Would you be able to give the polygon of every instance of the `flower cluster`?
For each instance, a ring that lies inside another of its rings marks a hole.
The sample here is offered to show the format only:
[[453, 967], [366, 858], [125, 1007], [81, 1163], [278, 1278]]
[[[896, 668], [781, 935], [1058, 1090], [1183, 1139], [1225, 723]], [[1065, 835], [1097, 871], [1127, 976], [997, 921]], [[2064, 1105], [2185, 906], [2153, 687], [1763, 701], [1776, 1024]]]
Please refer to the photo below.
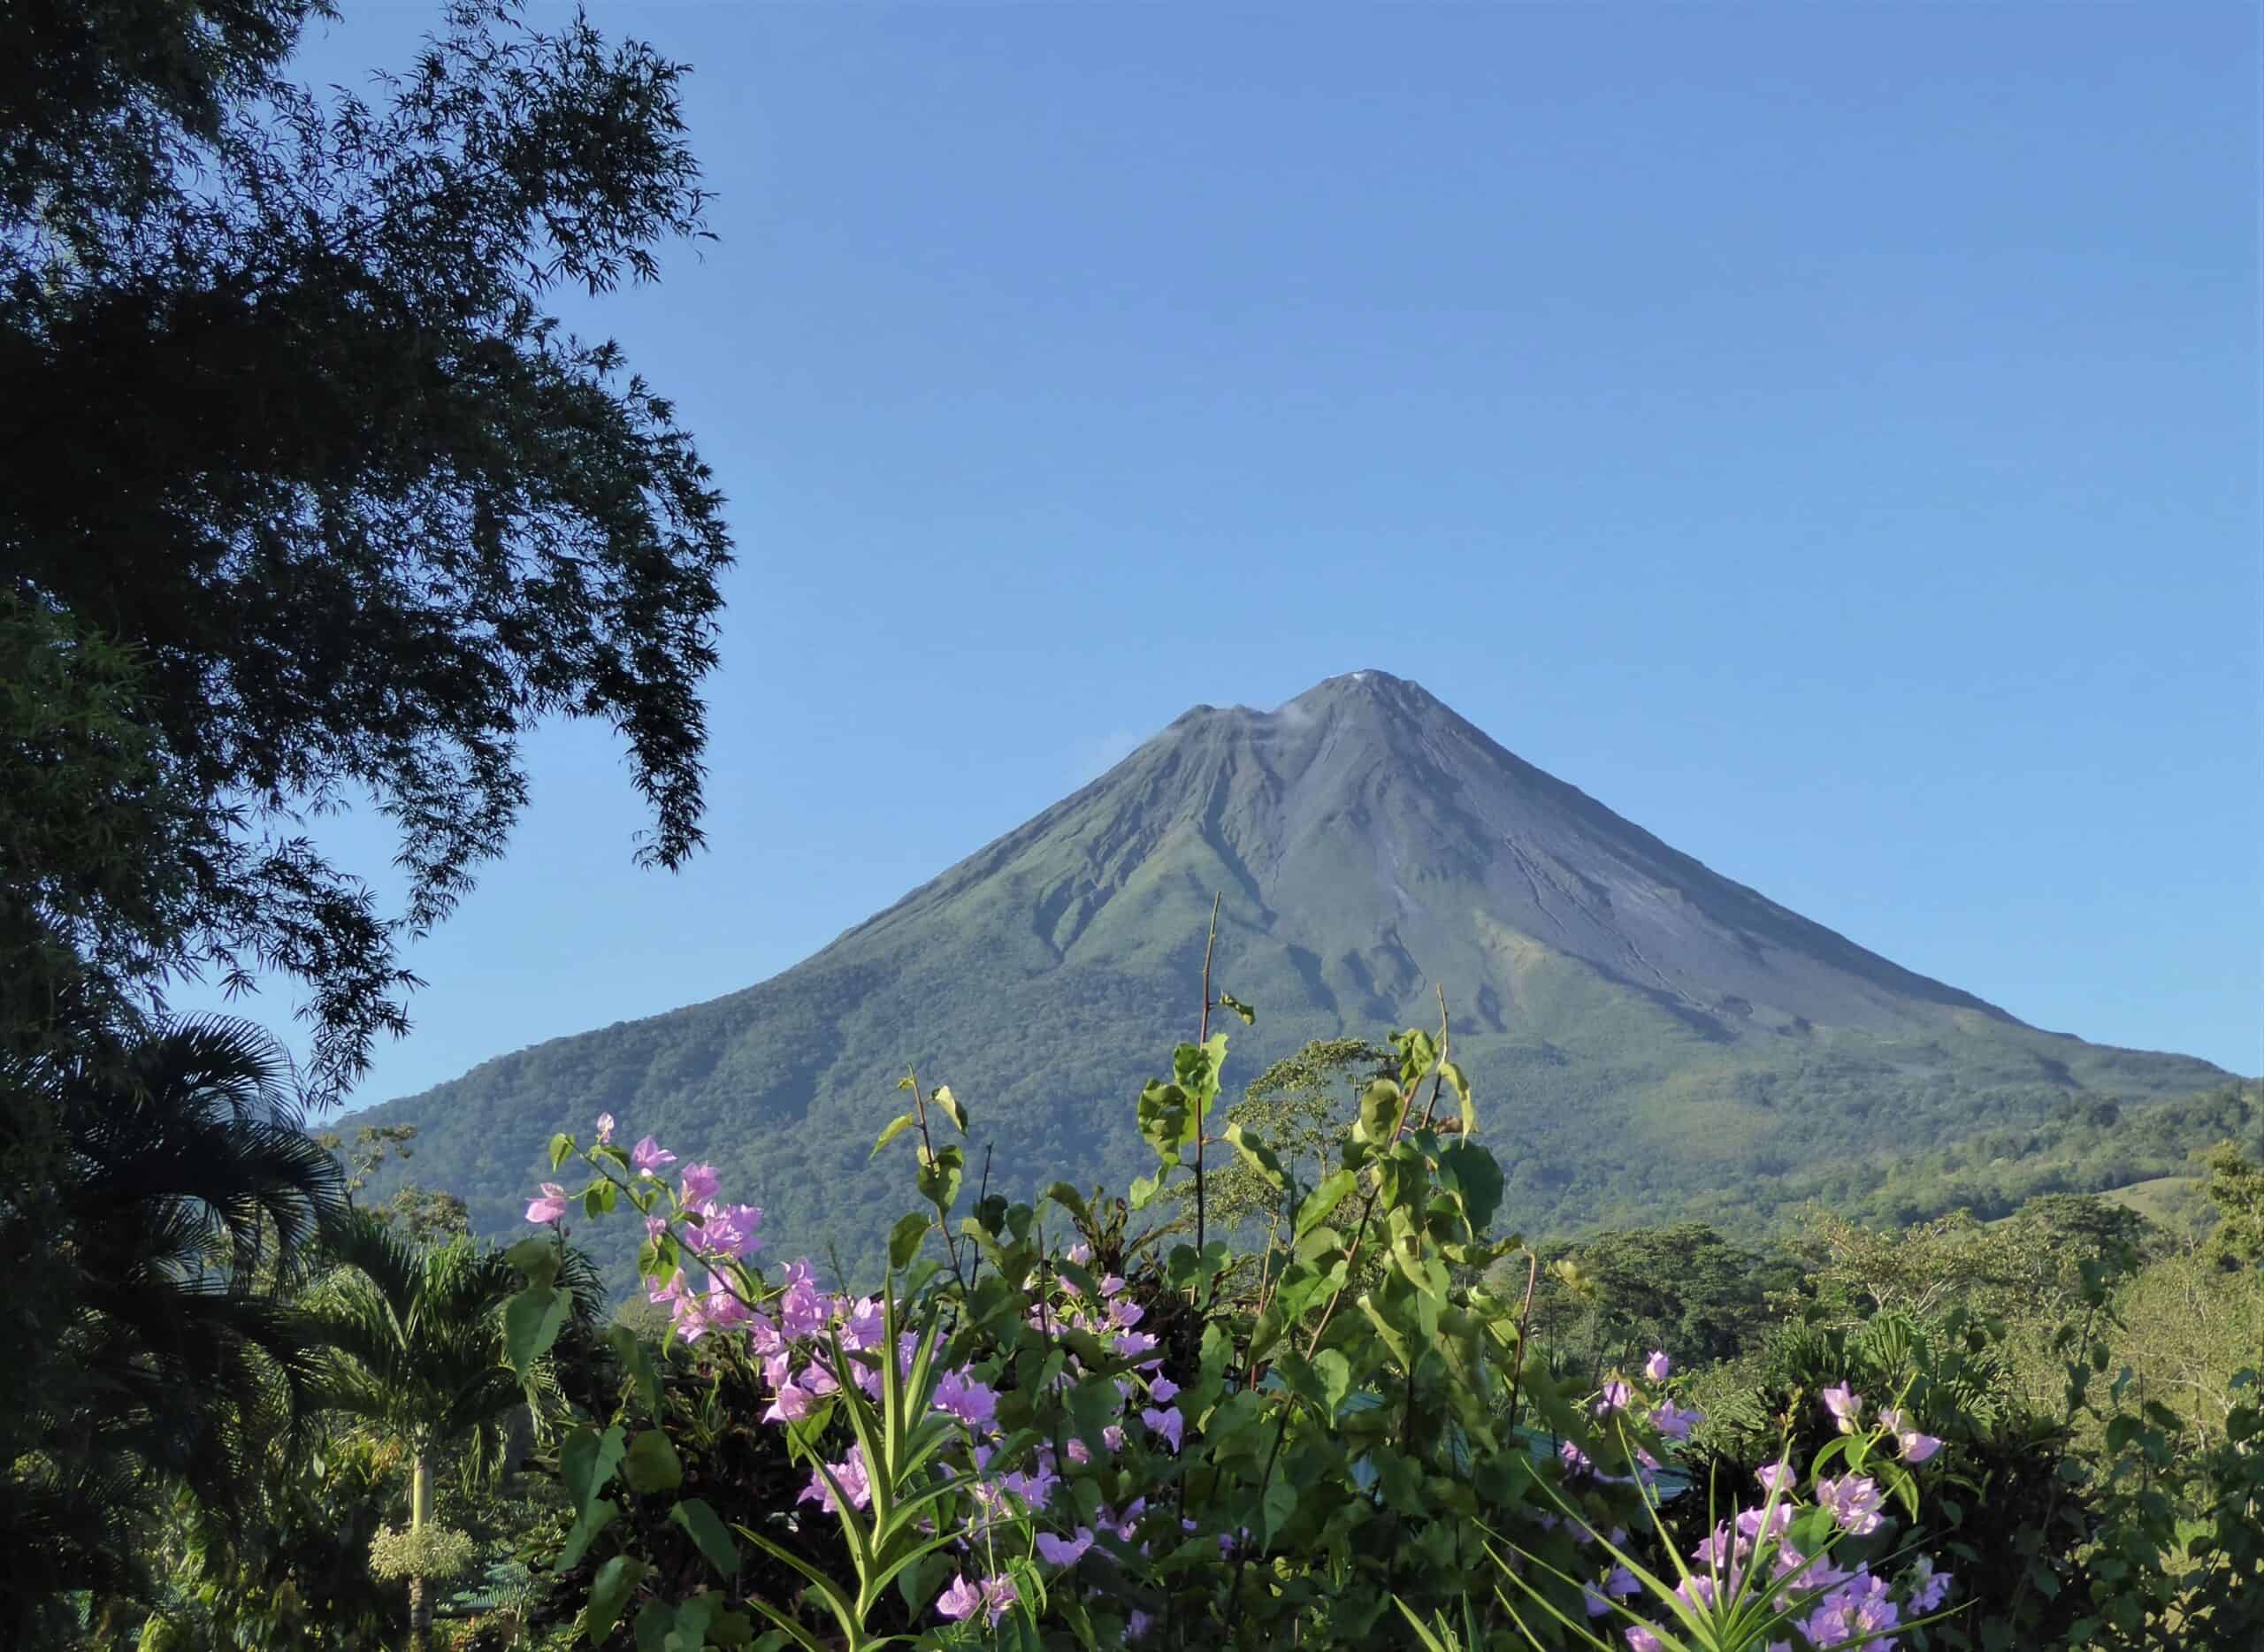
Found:
[[[1845, 1565], [1837, 1551], [1843, 1541], [1869, 1539], [1886, 1524], [1886, 1490], [1865, 1468], [1873, 1449], [1889, 1440], [1906, 1465], [1924, 1462], [1942, 1442], [1919, 1431], [1903, 1411], [1887, 1407], [1874, 1426], [1864, 1425], [1864, 1398], [1842, 1383], [1824, 1391], [1824, 1409], [1844, 1437], [1819, 1455], [1806, 1499], [1789, 1461], [1763, 1466], [1757, 1473], [1763, 1501], [1722, 1521], [1693, 1549], [1671, 1593], [1681, 1609], [1709, 1617], [1765, 1594], [1800, 1638], [1769, 1642], [1769, 1652], [1825, 1652], [1854, 1644], [1892, 1648], [1896, 1630], [1938, 1610], [1949, 1593], [1952, 1579], [1922, 1556], [1891, 1580], [1874, 1573], [1866, 1559]], [[1602, 1578], [1582, 1586], [1589, 1617], [1618, 1616], [1628, 1652], [1659, 1652], [1668, 1642], [1629, 1602], [1645, 1588], [1624, 1558], [1625, 1532], [1614, 1529], [1602, 1541], [1615, 1563]], [[1663, 1438], [1681, 1440], [1703, 1418], [1663, 1396], [1649, 1399], [1627, 1378], [1614, 1376], [1589, 1407], [1598, 1419], [1648, 1420]], [[1586, 1453], [1568, 1441], [1559, 1449], [1566, 1483], [1598, 1478]], [[1654, 1350], [1641, 1368], [1648, 1384], [1663, 1384], [1673, 1370], [1668, 1355]], [[1639, 1446], [1631, 1450], [1641, 1484], [1652, 1485], [1656, 1463]], [[1847, 1466], [1835, 1476], [1821, 1472], [1832, 1458], [1845, 1455]], [[1598, 1533], [1578, 1529], [1575, 1541], [1595, 1542]]]
[[[678, 1159], [647, 1135], [625, 1152], [612, 1146], [616, 1120], [602, 1116], [592, 1162], [616, 1165], [627, 1180], [607, 1177], [646, 1213], [646, 1297], [669, 1311], [672, 1333], [687, 1343], [723, 1333], [740, 1338], [760, 1365], [769, 1397], [760, 1420], [780, 1426], [813, 1423], [847, 1383], [877, 1402], [883, 1388], [881, 1360], [892, 1353], [900, 1374], [913, 1372], [922, 1339], [906, 1329], [887, 1350], [888, 1309], [878, 1296], [854, 1298], [823, 1289], [807, 1258], [788, 1262], [772, 1284], [747, 1263], [759, 1246], [760, 1208], [722, 1202], [714, 1166], [686, 1165], [672, 1187], [665, 1174]], [[1121, 1548], [1099, 1554], [1149, 1554], [1142, 1526], [1154, 1516], [1144, 1495], [1079, 1519], [1073, 1500], [1058, 1495], [1064, 1475], [1092, 1462], [1093, 1449], [1073, 1434], [1059, 1445], [1019, 1443], [1007, 1460], [1008, 1442], [998, 1419], [999, 1395], [975, 1365], [960, 1364], [931, 1373], [925, 1403], [928, 1414], [950, 1419], [961, 1436], [928, 1471], [962, 1485], [971, 1509], [957, 1543], [972, 1551], [994, 1532], [1024, 1523], [1058, 1525], [1032, 1533], [1035, 1557], [1057, 1570], [1078, 1565], [1103, 1537]], [[1073, 1332], [1093, 1337], [1118, 1363], [1109, 1367], [1123, 1411], [1100, 1434], [1111, 1455], [1127, 1450], [1134, 1421], [1148, 1449], [1177, 1455], [1188, 1429], [1153, 1335], [1140, 1328], [1145, 1314], [1121, 1276], [1090, 1273], [1090, 1253], [1080, 1244], [1029, 1301], [1027, 1323], [1063, 1351], [1059, 1388], [1093, 1376], [1064, 1338]], [[838, 1460], [820, 1460], [797, 1499], [843, 1517], [874, 1505], [873, 1466], [855, 1443]], [[934, 1603], [945, 1618], [998, 1620], [1020, 1598], [1011, 1575], [979, 1569], [957, 1572]], [[573, 1201], [562, 1187], [547, 1182], [526, 1211], [529, 1222], [557, 1223]], [[680, 1263], [687, 1256], [708, 1266], [705, 1289], [693, 1287]]]

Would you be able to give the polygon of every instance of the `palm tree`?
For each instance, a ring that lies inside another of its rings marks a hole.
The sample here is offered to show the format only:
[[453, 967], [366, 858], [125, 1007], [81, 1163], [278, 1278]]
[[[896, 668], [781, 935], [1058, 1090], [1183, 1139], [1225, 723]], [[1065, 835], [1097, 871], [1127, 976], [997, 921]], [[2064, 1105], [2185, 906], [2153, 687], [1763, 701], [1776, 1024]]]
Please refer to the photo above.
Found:
[[[435, 1470], [441, 1457], [454, 1453], [468, 1484], [501, 1471], [512, 1416], [532, 1398], [539, 1411], [550, 1409], [548, 1373], [538, 1371], [534, 1393], [523, 1387], [506, 1360], [501, 1309], [524, 1281], [501, 1253], [463, 1238], [435, 1247], [416, 1247], [372, 1213], [356, 1212], [340, 1225], [329, 1245], [335, 1266], [310, 1299], [326, 1351], [319, 1395], [323, 1406], [359, 1417], [405, 1446], [412, 1463], [411, 1509], [406, 1551], [412, 1564], [439, 1534], [432, 1521]], [[571, 1252], [560, 1283], [571, 1293], [577, 1319], [592, 1321], [601, 1304], [601, 1287], [586, 1260]], [[426, 1645], [433, 1610], [429, 1581], [421, 1564], [409, 1573], [412, 1648]]]
[[218, 1512], [244, 1506], [269, 1445], [303, 1421], [317, 1361], [304, 1323], [286, 1300], [322, 1228], [346, 1210], [338, 1164], [305, 1135], [288, 1055], [256, 1027], [216, 1017], [166, 1025], [120, 1050], [7, 1070], [0, 1102], [12, 1142], [37, 1134], [50, 1179], [0, 1189], [0, 1266], [10, 1278], [9, 1392], [0, 1413], [0, 1548], [12, 1561], [0, 1574], [0, 1625], [27, 1643], [64, 1591], [129, 1592], [134, 1525], [168, 1489]]

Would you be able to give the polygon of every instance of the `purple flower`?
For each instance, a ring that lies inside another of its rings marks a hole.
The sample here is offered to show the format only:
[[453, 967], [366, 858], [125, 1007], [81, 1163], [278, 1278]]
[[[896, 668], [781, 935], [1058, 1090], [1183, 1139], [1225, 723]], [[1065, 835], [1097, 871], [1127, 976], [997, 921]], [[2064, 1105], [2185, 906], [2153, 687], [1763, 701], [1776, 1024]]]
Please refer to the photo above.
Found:
[[1632, 1389], [1626, 1381], [1616, 1378], [1604, 1384], [1601, 1395], [1592, 1407], [1593, 1415], [1600, 1419], [1625, 1410], [1632, 1398]]
[[881, 1347], [885, 1333], [885, 1312], [876, 1298], [868, 1296], [853, 1303], [845, 1317], [842, 1337], [843, 1347], [847, 1352], [874, 1350]]
[[542, 1224], [554, 1223], [562, 1220], [566, 1212], [570, 1197], [560, 1184], [544, 1182], [539, 1189], [543, 1197], [530, 1202], [526, 1209], [526, 1220], [531, 1223]]
[[1704, 1420], [1703, 1414], [1695, 1409], [1683, 1410], [1668, 1401], [1660, 1403], [1653, 1412], [1651, 1420], [1664, 1437], [1676, 1440], [1687, 1439], [1694, 1426]]
[[1640, 1625], [1629, 1626], [1624, 1633], [1630, 1652], [1662, 1652], [1663, 1643], [1650, 1629]]
[[799, 1422], [807, 1418], [812, 1409], [813, 1395], [790, 1381], [776, 1387], [772, 1404], [761, 1414], [761, 1420], [767, 1422]]
[[1624, 1599], [1633, 1595], [1641, 1591], [1641, 1584], [1624, 1564], [1615, 1564], [1604, 1582], [1604, 1592], [1615, 1597]]
[[1587, 1473], [1593, 1470], [1592, 1461], [1579, 1447], [1569, 1439], [1559, 1443], [1558, 1455], [1568, 1477]]
[[1951, 1573], [1936, 1572], [1930, 1558], [1921, 1556], [1905, 1573], [1904, 1581], [1914, 1586], [1907, 1604], [1912, 1612], [1922, 1616], [1934, 1611], [1947, 1595], [1953, 1580]]
[[983, 1602], [990, 1622], [994, 1625], [1019, 1600], [1015, 1586], [1008, 1576], [1002, 1574], [985, 1579], [982, 1586]]
[[1890, 1408], [1881, 1411], [1880, 1421], [1893, 1434], [1904, 1460], [1913, 1464], [1923, 1463], [1940, 1449], [1942, 1441], [1918, 1431], [1899, 1410]]
[[955, 1620], [964, 1620], [971, 1617], [983, 1604], [983, 1595], [979, 1587], [968, 1582], [963, 1575], [955, 1575], [951, 1586], [943, 1592], [936, 1602], [936, 1609], [942, 1617]]
[[1066, 1259], [1071, 1263], [1082, 1266], [1089, 1264], [1091, 1258], [1090, 1246], [1082, 1241], [1070, 1246], [1065, 1253]]
[[1587, 1613], [1590, 1618], [1601, 1618], [1612, 1610], [1611, 1602], [1592, 1584], [1584, 1584], [1582, 1589], [1584, 1603]]
[[688, 1206], [694, 1206], [712, 1199], [718, 1189], [719, 1176], [714, 1166], [706, 1164], [687, 1166], [682, 1176], [683, 1202]]
[[597, 1141], [600, 1145], [608, 1145], [612, 1143], [616, 1126], [614, 1116], [608, 1113], [600, 1114], [596, 1121]]
[[1121, 1453], [1126, 1442], [1126, 1433], [1121, 1425], [1110, 1424], [1104, 1427], [1102, 1433], [1105, 1445], [1113, 1453]]
[[1040, 1532], [1036, 1538], [1036, 1549], [1040, 1557], [1051, 1564], [1066, 1567], [1075, 1564], [1092, 1546], [1094, 1535], [1090, 1526], [1076, 1526], [1074, 1539], [1065, 1539], [1050, 1533]]
[[1824, 1389], [1821, 1397], [1827, 1410], [1834, 1419], [1841, 1433], [1853, 1433], [1857, 1426], [1863, 1406], [1862, 1396], [1854, 1393], [1848, 1385], [1843, 1382]]
[[1111, 1297], [1125, 1289], [1127, 1281], [1121, 1276], [1108, 1273], [1098, 1281], [1098, 1288], [1099, 1295], [1104, 1298]]
[[952, 1416], [970, 1428], [989, 1427], [996, 1414], [996, 1392], [962, 1370], [945, 1372], [937, 1382], [932, 1403], [935, 1410]]
[[1151, 1408], [1143, 1410], [1141, 1414], [1142, 1420], [1150, 1430], [1167, 1442], [1172, 1451], [1175, 1454], [1181, 1450], [1183, 1420], [1181, 1411], [1175, 1406], [1160, 1410]]
[[1669, 1356], [1663, 1350], [1651, 1350], [1643, 1365], [1644, 1375], [1652, 1382], [1664, 1381], [1672, 1369], [1672, 1363]]
[[1136, 1609], [1128, 1615], [1125, 1633], [1128, 1641], [1137, 1641], [1144, 1638], [1151, 1625], [1150, 1615]]
[[1756, 1471], [1756, 1478], [1768, 1495], [1778, 1495], [1780, 1486], [1784, 1495], [1790, 1496], [1796, 1488], [1797, 1479], [1787, 1463], [1780, 1462], [1777, 1464], [1765, 1465]]
[[675, 1162], [677, 1156], [660, 1148], [653, 1136], [647, 1134], [631, 1150], [631, 1165], [639, 1174], [646, 1177], [656, 1177], [660, 1169]]
[[1829, 1511], [1834, 1522], [1851, 1535], [1864, 1536], [1877, 1530], [1881, 1524], [1884, 1495], [1879, 1488], [1868, 1478], [1851, 1474], [1836, 1479], [1818, 1480], [1816, 1488], [1816, 1503]]
[[1181, 1390], [1180, 1387], [1166, 1376], [1158, 1374], [1150, 1383], [1151, 1396], [1159, 1403], [1167, 1403], [1174, 1398]]
[[[869, 1482], [859, 1451], [853, 1449], [850, 1456], [840, 1462], [826, 1465], [856, 1509], [869, 1507], [871, 1496]], [[822, 1474], [814, 1472], [808, 1484], [798, 1496], [796, 1503], [820, 1501], [841, 1512], [838, 1498]]]
[[744, 1257], [761, 1248], [761, 1242], [755, 1233], [762, 1220], [762, 1209], [749, 1205], [724, 1205], [710, 1201], [703, 1206], [695, 1249], [705, 1257]]

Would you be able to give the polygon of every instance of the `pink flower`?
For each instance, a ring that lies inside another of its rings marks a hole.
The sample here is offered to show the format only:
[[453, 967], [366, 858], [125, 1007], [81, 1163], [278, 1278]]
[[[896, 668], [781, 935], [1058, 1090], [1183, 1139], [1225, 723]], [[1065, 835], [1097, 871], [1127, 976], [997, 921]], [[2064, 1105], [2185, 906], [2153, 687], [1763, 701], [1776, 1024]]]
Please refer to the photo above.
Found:
[[1052, 1565], [1072, 1566], [1090, 1549], [1095, 1539], [1090, 1527], [1079, 1526], [1073, 1539], [1064, 1539], [1052, 1533], [1041, 1532], [1036, 1536], [1036, 1548], [1039, 1556]]
[[531, 1223], [542, 1224], [554, 1223], [562, 1220], [566, 1212], [570, 1197], [560, 1184], [544, 1182], [539, 1189], [543, 1197], [528, 1203], [525, 1220]]
[[1125, 1433], [1121, 1425], [1110, 1424], [1103, 1428], [1103, 1437], [1105, 1447], [1113, 1453], [1121, 1452], [1126, 1442]]
[[1175, 1455], [1181, 1449], [1184, 1419], [1176, 1406], [1160, 1410], [1152, 1408], [1145, 1409], [1141, 1413], [1142, 1421], [1151, 1431], [1166, 1440]]
[[616, 1127], [614, 1116], [608, 1113], [599, 1114], [596, 1123], [598, 1143], [601, 1145], [611, 1144]]
[[1664, 1350], [1652, 1350], [1646, 1360], [1643, 1368], [1645, 1377], [1654, 1382], [1664, 1381], [1671, 1373], [1673, 1364], [1669, 1357]]
[[639, 1174], [647, 1177], [655, 1177], [661, 1168], [675, 1162], [677, 1156], [660, 1148], [652, 1136], [647, 1135], [639, 1141], [631, 1151], [631, 1165]]
[[698, 1164], [686, 1166], [682, 1177], [683, 1201], [686, 1206], [695, 1206], [713, 1198], [719, 1186], [719, 1174], [712, 1165]]

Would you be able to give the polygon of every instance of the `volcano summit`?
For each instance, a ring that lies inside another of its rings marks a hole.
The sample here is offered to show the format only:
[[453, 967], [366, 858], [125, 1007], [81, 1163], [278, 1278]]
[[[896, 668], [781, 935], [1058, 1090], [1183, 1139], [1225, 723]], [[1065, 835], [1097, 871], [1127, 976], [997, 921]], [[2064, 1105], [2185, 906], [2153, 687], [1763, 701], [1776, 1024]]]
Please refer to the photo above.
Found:
[[1442, 989], [1488, 1140], [1511, 1175], [1504, 1217], [1528, 1232], [1696, 1214], [1740, 1227], [1847, 1177], [1851, 1162], [2039, 1121], [2075, 1096], [2131, 1105], [2205, 1089], [2227, 1076], [2199, 1059], [2107, 1048], [2030, 1027], [1972, 995], [1911, 972], [1729, 880], [1506, 750], [1413, 682], [1369, 669], [1330, 678], [1273, 711], [1195, 707], [1098, 779], [772, 979], [708, 1003], [534, 1046], [368, 1116], [419, 1126], [418, 1178], [463, 1193], [484, 1232], [510, 1226], [555, 1129], [583, 1130], [600, 1110], [723, 1172], [724, 1185], [766, 1207], [778, 1243], [864, 1252], [910, 1196], [904, 1169], [862, 1168], [906, 1065], [953, 1087], [973, 1113], [970, 1182], [992, 1145], [991, 1189], [1019, 1197], [1058, 1179], [1121, 1181], [1150, 1163], [1134, 1129], [1132, 1099], [1192, 1029], [1201, 952], [1213, 894], [1222, 895], [1214, 978], [1259, 1012], [1255, 1029], [1234, 1029], [1228, 1092], [1308, 1039], [1435, 1024]]

